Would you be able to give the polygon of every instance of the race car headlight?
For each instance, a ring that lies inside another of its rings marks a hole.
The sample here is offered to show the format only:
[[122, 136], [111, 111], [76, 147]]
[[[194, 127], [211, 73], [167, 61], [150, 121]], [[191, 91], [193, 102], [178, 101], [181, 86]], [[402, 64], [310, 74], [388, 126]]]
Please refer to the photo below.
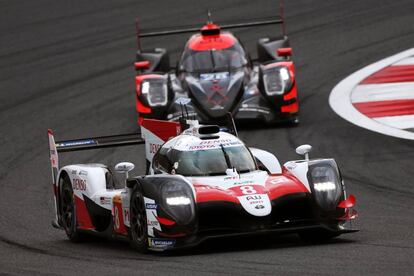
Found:
[[281, 66], [283, 67], [275, 67], [264, 71], [263, 75], [263, 79], [265, 91], [268, 96], [281, 95], [290, 88], [292, 82], [291, 79], [289, 71], [287, 67]]
[[167, 103], [168, 99], [168, 95], [167, 80], [163, 78], [158, 78], [160, 79], [154, 79], [144, 80], [141, 85], [141, 93], [147, 100], [149, 105], [153, 107], [156, 106], [165, 106]]
[[313, 184], [314, 194], [316, 201], [321, 208], [328, 211], [331, 210], [335, 210], [340, 198], [342, 192], [342, 188], [337, 171], [333, 167], [329, 166], [320, 166], [318, 167], [313, 167], [311, 171], [311, 176]]
[[177, 180], [173, 180], [166, 183], [162, 186], [161, 193], [163, 200], [165, 211], [179, 224], [184, 225], [190, 223], [194, 219], [195, 213], [195, 206], [194, 201], [193, 192], [189, 185], [183, 181]]

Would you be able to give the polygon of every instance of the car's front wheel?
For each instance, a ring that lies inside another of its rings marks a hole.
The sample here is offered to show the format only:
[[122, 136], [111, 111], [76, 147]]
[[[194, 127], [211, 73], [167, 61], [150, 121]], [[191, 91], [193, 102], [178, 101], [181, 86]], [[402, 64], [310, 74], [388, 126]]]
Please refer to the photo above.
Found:
[[146, 214], [145, 205], [144, 199], [139, 185], [136, 185], [133, 191], [131, 196], [130, 209], [130, 235], [131, 243], [132, 247], [139, 251], [139, 252], [144, 253], [148, 251], [148, 235]]

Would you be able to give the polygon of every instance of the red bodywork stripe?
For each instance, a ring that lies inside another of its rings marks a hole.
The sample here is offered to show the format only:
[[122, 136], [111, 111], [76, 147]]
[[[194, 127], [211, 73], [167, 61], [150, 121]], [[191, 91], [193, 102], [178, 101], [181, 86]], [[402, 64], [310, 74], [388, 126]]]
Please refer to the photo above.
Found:
[[289, 194], [302, 193], [309, 193], [309, 190], [298, 180], [294, 177], [287, 174], [282, 174], [284, 175], [270, 176], [266, 183], [266, 187], [269, 192], [268, 193], [269, 197], [271, 201], [281, 197]]
[[[271, 201], [283, 196], [290, 194], [301, 193], [309, 193], [309, 190], [298, 180], [294, 177], [290, 175], [286, 174], [274, 175], [270, 176], [266, 182], [265, 186], [257, 185], [253, 184], [247, 186], [252, 186], [257, 192], [257, 194], [262, 194], [266, 193]], [[241, 186], [236, 186], [226, 190], [205, 185], [199, 184], [193, 184], [196, 190], [197, 196], [197, 203], [217, 201], [224, 201], [239, 204], [238, 196], [243, 196], [240, 189]]]
[[283, 100], [287, 101], [292, 99], [296, 99], [297, 97], [297, 88], [295, 83], [293, 86], [293, 87], [290, 92], [289, 92], [283, 96]]
[[348, 198], [348, 199], [341, 201], [338, 205], [339, 208], [350, 208], [354, 206], [356, 202], [356, 199], [354, 195], [350, 195]]
[[394, 66], [390, 66], [383, 69], [373, 74], [367, 78], [362, 81], [361, 84], [375, 84], [384, 83], [407, 82], [414, 82], [414, 65], [398, 65]]
[[178, 122], [165, 121], [161, 120], [149, 119], [144, 118], [142, 122], [142, 126], [149, 131], [165, 142], [169, 139], [176, 136], [180, 134], [181, 130], [180, 125]]
[[236, 41], [234, 37], [230, 34], [222, 34], [218, 35], [210, 35], [206, 36], [200, 35], [194, 35], [190, 40], [188, 43], [188, 46], [191, 50], [196, 51], [205, 51], [214, 49], [215, 50], [221, 50], [226, 49], [232, 47], [235, 43]]
[[94, 230], [95, 228], [92, 223], [91, 219], [84, 201], [75, 195], [74, 195], [76, 210], [77, 227], [80, 229], [89, 230]]
[[281, 106], [281, 112], [284, 113], [296, 113], [298, 110], [299, 109], [298, 102], [296, 102], [294, 103], [289, 105]]
[[175, 221], [165, 218], [161, 217], [156, 217], [156, 218], [160, 224], [164, 225], [169, 226], [175, 225]]
[[236, 204], [240, 204], [240, 203], [235, 194], [229, 190], [224, 190], [212, 187], [205, 185], [196, 184], [194, 185], [197, 194], [196, 201], [198, 203], [216, 201], [222, 201], [231, 202]]
[[145, 113], [147, 114], [152, 112], [151, 108], [143, 105], [139, 99], [137, 97], [136, 102], [136, 109], [138, 113]]
[[393, 116], [410, 115], [414, 114], [414, 100], [391, 100], [389, 101], [377, 101], [369, 102], [353, 103], [354, 107], [360, 112], [365, 115], [371, 118], [380, 117]]

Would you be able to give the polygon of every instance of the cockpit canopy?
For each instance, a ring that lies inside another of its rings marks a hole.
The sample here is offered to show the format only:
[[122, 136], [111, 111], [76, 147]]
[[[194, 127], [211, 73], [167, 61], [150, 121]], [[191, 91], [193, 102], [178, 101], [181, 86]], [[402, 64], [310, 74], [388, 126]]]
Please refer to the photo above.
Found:
[[[238, 173], [243, 173], [255, 171], [257, 167], [253, 156], [243, 143], [229, 134], [223, 135], [223, 132], [218, 139], [201, 139], [197, 137], [189, 135], [184, 135], [185, 137], [177, 137], [169, 141], [161, 147], [154, 157], [153, 162], [153, 168], [155, 173], [174, 173], [186, 176], [207, 176], [226, 175], [226, 169], [236, 169]], [[233, 139], [226, 138], [231, 136]]]
[[244, 67], [248, 62], [248, 58], [243, 48], [237, 39], [229, 33], [223, 33], [216, 36], [205, 36], [197, 34], [190, 38], [181, 57], [180, 64], [180, 70], [190, 73], [211, 72], [227, 71], [229, 72]]

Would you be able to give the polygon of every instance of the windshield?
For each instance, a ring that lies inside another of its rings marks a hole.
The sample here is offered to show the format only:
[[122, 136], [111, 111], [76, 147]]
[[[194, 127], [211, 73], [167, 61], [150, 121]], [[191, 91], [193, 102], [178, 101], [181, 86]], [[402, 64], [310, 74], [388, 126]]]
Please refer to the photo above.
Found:
[[185, 50], [182, 57], [181, 62], [181, 69], [187, 72], [209, 72], [226, 71], [230, 71], [235, 70], [244, 66], [248, 63], [243, 49], [238, 43], [229, 48], [220, 50], [216, 50], [194, 51], [190, 49]]
[[180, 151], [173, 149], [160, 149], [158, 156], [154, 157], [154, 164], [155, 168], [170, 173], [174, 164], [176, 163], [175, 173], [185, 176], [203, 176], [226, 175], [226, 170], [230, 168], [235, 168], [239, 174], [256, 170], [256, 165], [252, 156], [246, 147], [242, 146], [236, 146], [234, 147], [222, 147], [213, 149], [192, 151]]

